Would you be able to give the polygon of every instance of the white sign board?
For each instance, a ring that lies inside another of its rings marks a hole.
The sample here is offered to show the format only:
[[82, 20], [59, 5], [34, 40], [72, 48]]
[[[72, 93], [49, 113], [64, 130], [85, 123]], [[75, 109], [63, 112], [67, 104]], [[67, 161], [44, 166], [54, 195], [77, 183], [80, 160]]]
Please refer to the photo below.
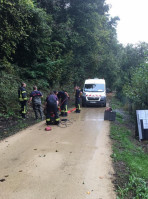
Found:
[[143, 139], [142, 130], [141, 125], [141, 121], [139, 120], [143, 120], [143, 127], [144, 129], [148, 129], [148, 110], [136, 110], [137, 117], [137, 121], [139, 134], [139, 138], [140, 140]]
[[148, 119], [144, 119], [143, 122], [143, 127], [144, 129], [148, 129]]

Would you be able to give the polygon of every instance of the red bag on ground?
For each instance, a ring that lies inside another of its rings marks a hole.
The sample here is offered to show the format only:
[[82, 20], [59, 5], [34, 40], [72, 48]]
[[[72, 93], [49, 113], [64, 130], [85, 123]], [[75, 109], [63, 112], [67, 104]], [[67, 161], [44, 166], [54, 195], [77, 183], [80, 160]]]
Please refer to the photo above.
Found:
[[51, 127], [49, 126], [48, 126], [44, 129], [47, 131], [51, 131]]

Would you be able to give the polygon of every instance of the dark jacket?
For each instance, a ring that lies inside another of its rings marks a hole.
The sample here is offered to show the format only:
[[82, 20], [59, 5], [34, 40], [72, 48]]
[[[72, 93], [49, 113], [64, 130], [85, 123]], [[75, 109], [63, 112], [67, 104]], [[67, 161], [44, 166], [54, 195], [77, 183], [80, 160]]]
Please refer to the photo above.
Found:
[[47, 106], [53, 105], [57, 105], [57, 103], [58, 99], [56, 95], [52, 94], [50, 95], [46, 98]]
[[75, 98], [78, 99], [80, 98], [81, 91], [78, 89], [76, 89], [75, 94]]
[[32, 97], [32, 100], [33, 104], [41, 104], [41, 100], [42, 94], [40, 91], [36, 90], [37, 91], [33, 91], [30, 93], [30, 97]]
[[65, 92], [63, 91], [59, 91], [57, 96], [59, 100], [60, 98], [61, 100], [61, 102], [66, 101], [68, 98]]
[[18, 97], [20, 102], [23, 101], [27, 101], [27, 93], [25, 88], [24, 87], [20, 87], [18, 90]]

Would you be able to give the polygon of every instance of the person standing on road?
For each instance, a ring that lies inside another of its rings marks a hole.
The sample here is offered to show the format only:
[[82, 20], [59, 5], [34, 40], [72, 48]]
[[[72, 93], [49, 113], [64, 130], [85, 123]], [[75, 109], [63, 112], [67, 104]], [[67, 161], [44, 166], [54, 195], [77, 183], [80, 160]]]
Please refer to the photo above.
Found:
[[33, 90], [30, 94], [30, 98], [29, 102], [33, 101], [32, 102], [33, 108], [35, 115], [36, 121], [38, 118], [38, 112], [40, 115], [41, 120], [45, 119], [43, 117], [43, 113], [41, 99], [43, 96], [41, 92], [37, 90], [37, 86], [35, 86], [34, 85]]
[[27, 106], [27, 96], [26, 87], [26, 83], [23, 82], [21, 85], [21, 86], [18, 90], [18, 96], [21, 107], [21, 110], [20, 110], [22, 118], [26, 118]]
[[75, 101], [76, 113], [80, 113], [80, 109], [81, 111], [80, 106], [80, 98], [82, 93], [79, 87], [77, 85], [75, 88]]
[[[50, 94], [46, 99], [46, 113], [47, 111], [46, 116], [46, 124], [49, 125], [53, 122], [55, 124], [59, 124], [60, 119], [58, 113], [58, 99], [56, 93], [58, 92], [53, 91], [55, 92], [51, 92]], [[54, 116], [54, 121], [50, 121], [53, 119], [53, 114]]]
[[59, 91], [57, 94], [57, 96], [60, 101], [61, 115], [62, 116], [67, 116], [68, 108], [68, 100], [69, 96], [67, 92], [65, 91]]

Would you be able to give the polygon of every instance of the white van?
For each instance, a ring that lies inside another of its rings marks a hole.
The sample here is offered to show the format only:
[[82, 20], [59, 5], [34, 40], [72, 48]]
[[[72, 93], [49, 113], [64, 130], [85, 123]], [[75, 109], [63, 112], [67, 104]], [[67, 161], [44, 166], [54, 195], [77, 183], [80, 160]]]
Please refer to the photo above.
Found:
[[82, 99], [82, 106], [84, 107], [88, 105], [100, 105], [106, 107], [106, 86], [105, 81], [104, 79], [100, 79], [96, 78], [94, 79], [86, 79], [84, 85]]

